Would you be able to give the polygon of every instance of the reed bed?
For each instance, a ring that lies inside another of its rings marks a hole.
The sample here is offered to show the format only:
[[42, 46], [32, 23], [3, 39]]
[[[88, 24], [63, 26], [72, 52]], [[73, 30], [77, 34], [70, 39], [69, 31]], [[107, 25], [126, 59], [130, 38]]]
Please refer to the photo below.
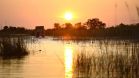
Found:
[[95, 55], [93, 52], [91, 55], [86, 52], [84, 52], [78, 53], [74, 59], [73, 66], [73, 76], [75, 76], [75, 78], [138, 78], [139, 76], [139, 44], [137, 43], [132, 42], [128, 41], [109, 41], [105, 40], [107, 41], [99, 41], [98, 44], [100, 51], [99, 49], [97, 53], [100, 55]]
[[15, 57], [22, 57], [28, 55], [29, 53], [27, 49], [26, 43], [25, 43], [23, 38], [19, 37], [14, 38], [8, 37], [2, 37], [4, 38], [0, 38], [0, 57], [8, 58]]

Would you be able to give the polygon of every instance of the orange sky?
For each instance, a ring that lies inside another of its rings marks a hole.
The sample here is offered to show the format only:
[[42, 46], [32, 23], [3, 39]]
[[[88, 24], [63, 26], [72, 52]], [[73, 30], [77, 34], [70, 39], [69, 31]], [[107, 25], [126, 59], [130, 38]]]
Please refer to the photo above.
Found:
[[[51, 28], [53, 27], [53, 23], [57, 22], [62, 24], [67, 21], [64, 19], [62, 17], [66, 11], [72, 11], [75, 16], [75, 18], [71, 21], [70, 21], [71, 23], [82, 22], [86, 22], [87, 19], [96, 17], [101, 19], [103, 21], [109, 26], [121, 23], [121, 22], [126, 23], [134, 23], [138, 22], [139, 18], [138, 18], [135, 6], [138, 5], [139, 7], [139, 0], [0, 0], [0, 26], [6, 25], [19, 26], [25, 26], [29, 28], [34, 28], [34, 26], [39, 25], [44, 25], [46, 29], [47, 28]], [[125, 4], [126, 1], [129, 5], [129, 11], [127, 8]], [[117, 12], [115, 6], [115, 5], [117, 2]], [[117, 19], [117, 21], [115, 21], [115, 16]]]

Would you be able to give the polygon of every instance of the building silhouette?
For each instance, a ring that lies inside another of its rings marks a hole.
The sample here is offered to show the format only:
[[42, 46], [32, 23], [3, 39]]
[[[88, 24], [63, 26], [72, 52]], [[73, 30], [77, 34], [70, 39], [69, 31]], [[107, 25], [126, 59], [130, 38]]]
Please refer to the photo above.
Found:
[[44, 37], [45, 34], [44, 33], [45, 31], [44, 26], [36, 26], [35, 29], [35, 36], [38, 37]]

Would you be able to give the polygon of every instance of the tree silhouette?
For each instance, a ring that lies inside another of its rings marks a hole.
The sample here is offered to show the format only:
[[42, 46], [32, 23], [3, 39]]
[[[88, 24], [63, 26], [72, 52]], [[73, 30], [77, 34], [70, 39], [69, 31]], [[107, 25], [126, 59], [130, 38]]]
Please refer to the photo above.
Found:
[[54, 23], [54, 29], [61, 29], [61, 27], [59, 23]]
[[78, 30], [86, 30], [87, 28], [84, 24], [83, 26], [81, 22], [80, 22], [75, 24], [75, 28]]
[[73, 25], [70, 23], [65, 23], [65, 29], [73, 29]]
[[7, 30], [8, 28], [8, 26], [4, 26], [3, 29], [3, 30]]
[[100, 29], [105, 28], [106, 24], [101, 21], [97, 18], [92, 18], [94, 19], [88, 19], [88, 21], [86, 23], [87, 27], [92, 30], [95, 29]]

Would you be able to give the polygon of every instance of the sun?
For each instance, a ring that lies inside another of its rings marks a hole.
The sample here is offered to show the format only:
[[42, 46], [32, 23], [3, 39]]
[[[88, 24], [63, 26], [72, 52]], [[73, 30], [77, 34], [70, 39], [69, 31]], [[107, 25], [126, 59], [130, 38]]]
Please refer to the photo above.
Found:
[[67, 12], [64, 14], [64, 18], [67, 20], [72, 20], [73, 18], [73, 16], [72, 12]]

